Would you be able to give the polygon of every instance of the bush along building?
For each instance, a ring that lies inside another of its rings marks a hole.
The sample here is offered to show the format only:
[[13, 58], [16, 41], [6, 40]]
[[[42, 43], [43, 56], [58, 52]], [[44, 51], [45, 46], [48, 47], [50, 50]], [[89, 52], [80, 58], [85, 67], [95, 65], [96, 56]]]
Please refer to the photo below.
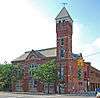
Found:
[[17, 58], [12, 61], [12, 64], [18, 64], [23, 67], [24, 72], [22, 80], [18, 81], [12, 88], [12, 91], [24, 91], [38, 93], [38, 92], [47, 93], [47, 85], [36, 80], [32, 79], [31, 75], [30, 75], [28, 70], [30, 67], [34, 68], [40, 66], [50, 60], [54, 59], [56, 60], [57, 68], [57, 72], [59, 79], [57, 80], [56, 87], [56, 91], [58, 92], [55, 92], [55, 88], [52, 83], [50, 86], [50, 93], [73, 93], [89, 91], [93, 91], [96, 89], [94, 88], [100, 87], [100, 71], [91, 66], [91, 63], [87, 62], [85, 62], [81, 53], [80, 54], [76, 54], [72, 53], [72, 43], [73, 25], [73, 21], [65, 7], [62, 8], [62, 9], [55, 19], [56, 21], [56, 42], [57, 46], [52, 48], [45, 49], [39, 50], [34, 50], [26, 52], [24, 54]]

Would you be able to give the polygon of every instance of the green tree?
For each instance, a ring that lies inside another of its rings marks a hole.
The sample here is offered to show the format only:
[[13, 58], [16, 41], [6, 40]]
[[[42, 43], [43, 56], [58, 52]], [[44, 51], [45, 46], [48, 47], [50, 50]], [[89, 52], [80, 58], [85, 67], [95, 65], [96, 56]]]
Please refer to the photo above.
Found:
[[3, 88], [4, 84], [3, 78], [2, 69], [3, 66], [0, 64], [0, 90]]
[[51, 87], [49, 87], [51, 83], [54, 83], [55, 84], [57, 80], [58, 77], [57, 76], [56, 67], [57, 69], [56, 65], [55, 60], [52, 60], [44, 64], [40, 65], [36, 68], [30, 69], [30, 71], [32, 75], [33, 78], [38, 80], [44, 83], [48, 84], [48, 94], [49, 92], [49, 88]]
[[7, 64], [3, 64], [1, 65], [0, 66], [0, 89], [3, 90], [11, 90], [12, 83], [15, 83], [22, 78], [22, 74], [23, 74], [21, 66], [17, 65]]

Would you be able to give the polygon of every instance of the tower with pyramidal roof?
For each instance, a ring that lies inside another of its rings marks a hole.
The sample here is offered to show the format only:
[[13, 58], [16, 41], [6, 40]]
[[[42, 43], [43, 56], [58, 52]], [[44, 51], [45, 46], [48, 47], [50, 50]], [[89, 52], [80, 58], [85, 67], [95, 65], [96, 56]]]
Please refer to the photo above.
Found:
[[[56, 19], [56, 39], [57, 45], [56, 47], [38, 50], [34, 50], [28, 51], [23, 54], [17, 58], [12, 61], [12, 64], [21, 66], [23, 70], [23, 75], [22, 80], [18, 80], [16, 83], [12, 84], [12, 91], [19, 91], [32, 92], [38, 94], [38, 92], [45, 93], [46, 93], [47, 95], [48, 91], [53, 94], [56, 93], [80, 93], [88, 91], [95, 91], [95, 90], [98, 86], [100, 89], [100, 71], [91, 66], [91, 63], [89, 62], [85, 62], [82, 56], [82, 54], [76, 54], [72, 53], [72, 43], [73, 25], [73, 21], [65, 7], [62, 8], [62, 9], [55, 19]], [[54, 70], [57, 72], [59, 79], [57, 77], [57, 79], [54, 83], [50, 83], [48, 86], [48, 83], [45, 83], [39, 79], [40, 80], [32, 78], [32, 72], [30, 72], [30, 69], [36, 69], [43, 64], [47, 63], [49, 61], [53, 59], [55, 59], [57, 66], [57, 70]]]
[[[73, 21], [65, 7], [64, 6], [58, 15], [57, 14], [56, 21], [56, 34], [57, 38], [56, 36], [57, 44], [57, 61], [58, 69], [59, 81], [58, 90], [62, 92], [60, 93], [65, 93], [65, 92], [67, 93], [69, 88], [70, 90], [72, 86], [68, 85], [71, 84], [71, 85], [73, 84], [71, 79], [69, 79], [69, 76], [72, 76], [73, 72], [72, 74], [73, 69], [72, 58], [72, 33], [73, 33], [72, 29]], [[63, 89], [63, 90], [60, 89], [64, 88]]]

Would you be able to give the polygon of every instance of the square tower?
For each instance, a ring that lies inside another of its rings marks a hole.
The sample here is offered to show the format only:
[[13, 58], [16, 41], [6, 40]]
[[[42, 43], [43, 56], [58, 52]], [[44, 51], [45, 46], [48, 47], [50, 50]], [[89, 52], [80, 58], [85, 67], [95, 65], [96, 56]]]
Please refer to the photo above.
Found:
[[58, 69], [59, 83], [58, 81], [59, 86], [58, 84], [59, 88], [58, 86], [59, 93], [67, 93], [69, 88], [70, 89], [72, 88], [69, 86], [72, 82], [69, 78], [69, 76], [72, 76], [72, 71], [73, 67], [72, 64], [73, 66], [72, 61], [72, 35], [73, 31], [72, 29], [73, 21], [65, 7], [64, 6], [58, 15], [57, 14], [56, 21], [56, 36], [57, 40], [56, 38], [57, 44], [57, 61]]

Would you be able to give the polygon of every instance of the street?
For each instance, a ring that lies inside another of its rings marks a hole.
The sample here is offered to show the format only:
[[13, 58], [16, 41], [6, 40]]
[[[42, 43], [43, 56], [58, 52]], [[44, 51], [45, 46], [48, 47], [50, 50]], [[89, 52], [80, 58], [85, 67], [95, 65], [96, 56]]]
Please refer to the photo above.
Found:
[[85, 96], [87, 97], [83, 96], [73, 96], [59, 95], [33, 95], [19, 94], [14, 94], [10, 93], [0, 92], [0, 98], [97, 98], [95, 97], [89, 97]]

